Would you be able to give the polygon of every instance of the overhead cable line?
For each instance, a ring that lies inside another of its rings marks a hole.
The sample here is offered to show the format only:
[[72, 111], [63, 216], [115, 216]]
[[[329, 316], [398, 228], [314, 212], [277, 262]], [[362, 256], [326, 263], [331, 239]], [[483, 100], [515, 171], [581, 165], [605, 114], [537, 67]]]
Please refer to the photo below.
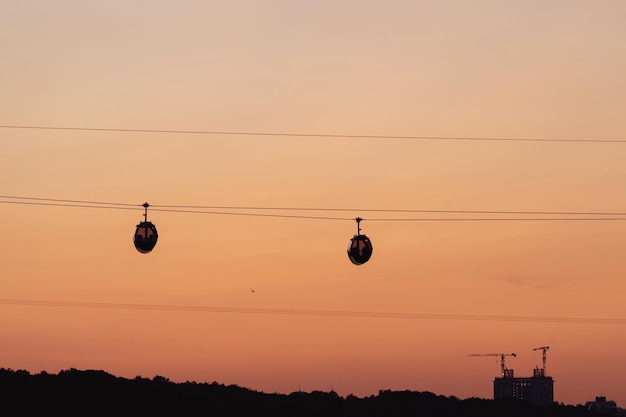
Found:
[[[474, 210], [388, 209], [344, 208], [287, 207], [235, 206], [166, 205], [151, 205], [151, 211], [159, 212], [244, 216], [307, 219], [332, 220], [354, 220], [353, 218], [270, 213], [267, 211], [318, 212], [369, 212], [406, 214], [410, 213], [435, 214], [472, 214], [495, 215], [561, 216], [594, 216], [592, 217], [446, 217], [433, 217], [411, 218], [404, 217], [388, 218], [367, 218], [368, 221], [622, 221], [626, 220], [626, 212], [595, 212], [577, 211], [573, 212], [559, 211], [510, 211]], [[10, 196], [0, 196], [0, 199], [6, 199], [11, 201], [0, 201], [0, 204], [10, 204], [63, 207], [109, 209], [126, 210], [143, 210], [144, 205], [140, 204], [77, 200]], [[236, 211], [217, 211], [215, 210], [238, 210]], [[261, 211], [256, 213], [248, 211]]]
[[356, 208], [317, 208], [295, 207], [272, 207], [250, 206], [214, 206], [154, 205], [154, 207], [188, 209], [218, 209], [241, 210], [264, 210], [287, 211], [332, 211], [355, 212], [375, 212], [398, 213], [422, 213], [455, 214], [501, 214], [548, 215], [583, 215], [606, 216], [626, 216], [626, 212], [589, 212], [579, 211], [575, 212], [555, 211], [505, 211], [483, 210], [447, 210], [425, 209], [378, 209]]
[[[188, 210], [160, 209], [150, 209], [156, 212], [168, 212], [177, 213], [200, 214], [224, 215], [241, 216], [264, 217], [287, 218], [307, 219], [328, 220], [348, 220], [353, 221], [353, 218], [325, 217], [319, 216], [289, 215], [281, 214], [255, 213], [225, 212], [202, 210]], [[30, 201], [23, 202], [18, 201], [0, 201], [0, 204], [31, 205], [38, 206], [64, 207], [102, 209], [129, 210], [136, 210], [139, 208], [123, 206], [108, 206], [81, 204], [67, 203], [36, 202]]]
[[135, 208], [127, 207], [101, 206], [96, 205], [80, 204], [51, 203], [39, 202], [28, 202], [6, 201], [0, 201], [0, 204], [30, 205], [37, 206], [63, 207], [86, 208], [106, 209], [127, 210], [135, 210]]
[[91, 201], [79, 200], [57, 199], [49, 198], [31, 197], [15, 196], [0, 196], [0, 198], [9, 199], [23, 200], [44, 201], [56, 202], [69, 203], [80, 203], [92, 205], [104, 205], [127, 206], [133, 206], [142, 207], [142, 204], [131, 204], [127, 203], [107, 202]]
[[401, 312], [369, 311], [334, 310], [275, 308], [261, 308], [210, 306], [176, 305], [122, 303], [100, 302], [68, 301], [13, 299], [0, 299], [0, 305], [56, 307], [109, 309], [144, 310], [210, 313], [256, 314], [302, 316], [317, 316], [363, 318], [408, 319], [437, 320], [482, 321], [524, 322], [543, 323], [580, 324], [595, 324], [622, 325], [626, 324], [626, 319], [620, 318], [578, 317], [529, 316], [467, 314], [423, 313]]
[[48, 126], [26, 125], [0, 125], [1, 129], [47, 130], [102, 132], [135, 133], [175, 134], [184, 135], [204, 135], [237, 136], [278, 137], [288, 137], [344, 139], [383, 139], [449, 141], [494, 141], [517, 142], [559, 142], [582, 143], [626, 143], [625, 139], [573, 139], [514, 137], [476, 137], [397, 135], [322, 134], [304, 133], [237, 131], [188, 130], [144, 129], [118, 128], [79, 127], [73, 126]]
[[[452, 210], [430, 209], [374, 209], [359, 207], [352, 208], [338, 207], [307, 207], [277, 206], [224, 206], [202, 205], [176, 205], [150, 204], [151, 207], [156, 207], [164, 209], [217, 209], [240, 210], [260, 210], [283, 211], [337, 211], [360, 212], [380, 212], [403, 213], [432, 213], [455, 214], [514, 214], [537, 215], [583, 215], [606, 216], [626, 216], [626, 212], [590, 211], [520, 211], [474, 210]], [[0, 195], [0, 199], [21, 200], [44, 201], [66, 203], [78, 203], [95, 205], [125, 206], [139, 208], [144, 204], [78, 200], [32, 197]]]

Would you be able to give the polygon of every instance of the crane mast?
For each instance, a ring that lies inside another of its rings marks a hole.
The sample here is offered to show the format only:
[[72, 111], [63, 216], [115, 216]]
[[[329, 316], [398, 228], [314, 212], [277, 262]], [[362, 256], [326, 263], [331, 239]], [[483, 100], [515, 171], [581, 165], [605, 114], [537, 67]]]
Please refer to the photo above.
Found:
[[536, 368], [535, 371], [535, 376], [546, 376], [546, 353], [548, 349], [549, 351], [549, 346], [543, 346], [532, 349], [535, 351], [540, 350], [542, 350], [542, 363], [543, 365], [541, 370], [540, 370]]

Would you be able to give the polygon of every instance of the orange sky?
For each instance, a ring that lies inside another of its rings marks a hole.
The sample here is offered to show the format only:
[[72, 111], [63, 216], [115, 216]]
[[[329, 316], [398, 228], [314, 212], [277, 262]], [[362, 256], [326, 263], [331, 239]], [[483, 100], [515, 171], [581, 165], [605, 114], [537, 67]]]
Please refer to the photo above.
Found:
[[[431, 391], [443, 395], [492, 398], [492, 379], [499, 374], [499, 359], [468, 354], [515, 352], [506, 365], [525, 377], [541, 364], [540, 346], [549, 345], [547, 371], [555, 380], [555, 401], [580, 404], [600, 395], [626, 406], [626, 340], [623, 324], [540, 321], [532, 317], [624, 319], [626, 224], [622, 221], [383, 221], [392, 218], [431, 218], [437, 215], [353, 211], [304, 213], [341, 220], [199, 214], [148, 211], [161, 236], [152, 254], [140, 255], [131, 244], [134, 228], [144, 215], [140, 204], [167, 205], [506, 211], [626, 212], [624, 143], [422, 140], [36, 130], [0, 128], [0, 195], [135, 204], [136, 210], [93, 209], [16, 204], [14, 199], [0, 198], [0, 259], [3, 269], [0, 285], [0, 367], [52, 372], [68, 368], [99, 369], [124, 377], [163, 375], [175, 381], [216, 381], [268, 392], [329, 390], [366, 397], [383, 389]], [[4, 2], [0, 16], [0, 92], [0, 125], [355, 135], [625, 140], [626, 4], [622, 1], [358, 1], [100, 2], [61, 1]], [[375, 247], [371, 261], [359, 267], [350, 264], [345, 251], [356, 229], [356, 216]], [[382, 312], [382, 317], [344, 317], [327, 311]], [[223, 307], [225, 312], [185, 310], [180, 306]], [[522, 316], [522, 321], [496, 321], [491, 316]], [[47, 301], [26, 306], [16, 300]], [[398, 318], [391, 313], [410, 313], [410, 318]]]

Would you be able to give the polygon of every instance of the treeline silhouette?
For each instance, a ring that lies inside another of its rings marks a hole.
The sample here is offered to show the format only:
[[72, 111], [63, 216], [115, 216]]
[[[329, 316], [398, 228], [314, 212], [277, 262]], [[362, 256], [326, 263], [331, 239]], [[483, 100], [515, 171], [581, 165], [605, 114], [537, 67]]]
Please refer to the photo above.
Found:
[[43, 372], [34, 375], [27, 371], [0, 368], [0, 415], [21, 415], [142, 416], [151, 415], [174, 416], [233, 416], [314, 417], [507, 417], [584, 417], [593, 415], [582, 405], [565, 405], [557, 402], [542, 408], [521, 400], [493, 400], [474, 398], [461, 400], [453, 396], [447, 397], [428, 392], [382, 390], [376, 395], [360, 398], [351, 394], [344, 398], [333, 391], [294, 392], [289, 394], [267, 393], [252, 390], [234, 385], [190, 382], [176, 383], [162, 376], [156, 376], [151, 379], [138, 376], [133, 379], [117, 377], [101, 370], [78, 370], [73, 368], [54, 374]]

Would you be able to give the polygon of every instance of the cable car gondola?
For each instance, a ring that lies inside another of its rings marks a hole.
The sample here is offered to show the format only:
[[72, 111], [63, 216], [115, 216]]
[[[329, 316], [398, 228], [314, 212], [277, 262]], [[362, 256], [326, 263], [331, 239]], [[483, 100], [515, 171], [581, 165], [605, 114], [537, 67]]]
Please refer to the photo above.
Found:
[[357, 234], [350, 241], [347, 251], [348, 256], [351, 262], [355, 265], [361, 265], [367, 262], [370, 258], [372, 254], [373, 249], [372, 244], [369, 238], [365, 235], [360, 234], [360, 222], [362, 219], [357, 217], [355, 220], [357, 221]]
[[157, 243], [158, 235], [155, 225], [151, 222], [147, 221], [147, 208], [150, 206], [147, 202], [142, 205], [145, 209], [144, 220], [137, 225], [133, 240], [134, 241], [134, 245], [138, 252], [145, 254], [150, 253]]

